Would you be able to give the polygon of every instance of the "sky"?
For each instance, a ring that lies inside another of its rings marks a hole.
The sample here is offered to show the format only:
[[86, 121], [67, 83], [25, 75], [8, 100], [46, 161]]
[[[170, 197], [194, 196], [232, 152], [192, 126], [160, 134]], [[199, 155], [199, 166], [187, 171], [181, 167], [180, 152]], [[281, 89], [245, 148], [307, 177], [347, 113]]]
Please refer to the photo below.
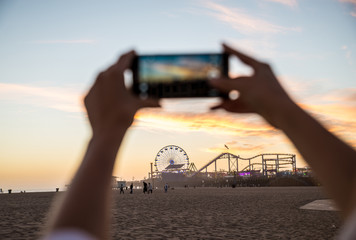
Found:
[[[235, 1], [231, 0], [131, 1], [54, 1], [36, 0], [30, 1], [0, 0], [0, 188], [32, 191], [62, 188], [69, 183], [85, 152], [91, 133], [82, 100], [98, 73], [114, 62], [124, 52], [135, 48], [138, 54], [220, 52], [222, 41], [270, 64], [279, 80], [296, 102], [320, 121], [325, 127], [356, 149], [356, 0], [255, 0]], [[134, 123], [127, 133], [118, 155], [113, 175], [126, 180], [146, 178], [159, 150], [166, 145], [177, 145], [184, 149], [193, 163], [199, 168], [226, 150], [224, 145], [229, 146], [229, 152], [247, 158], [262, 153], [291, 153], [297, 155], [297, 167], [308, 166], [284, 134], [270, 126], [255, 114], [238, 115], [220, 111], [211, 112], [208, 108], [220, 99], [180, 99], [162, 101], [163, 109], [143, 109], [136, 114]], [[236, 59], [231, 59], [230, 75], [250, 74], [251, 70]], [[223, 162], [218, 168], [224, 168]]]

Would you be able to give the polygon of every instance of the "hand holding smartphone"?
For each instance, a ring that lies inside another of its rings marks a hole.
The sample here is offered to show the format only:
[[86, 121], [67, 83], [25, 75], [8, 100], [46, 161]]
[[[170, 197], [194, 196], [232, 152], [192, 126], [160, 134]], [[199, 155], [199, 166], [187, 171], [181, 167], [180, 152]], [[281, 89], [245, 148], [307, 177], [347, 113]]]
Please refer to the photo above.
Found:
[[154, 55], [144, 55], [138, 56], [134, 59], [132, 68], [133, 74], [133, 92], [142, 98], [152, 97], [150, 98], [181, 98], [204, 97], [224, 97], [226, 96], [209, 85], [209, 79], [218, 77], [227, 76], [228, 72], [228, 55], [224, 53], [207, 53], [203, 54], [176, 54]]

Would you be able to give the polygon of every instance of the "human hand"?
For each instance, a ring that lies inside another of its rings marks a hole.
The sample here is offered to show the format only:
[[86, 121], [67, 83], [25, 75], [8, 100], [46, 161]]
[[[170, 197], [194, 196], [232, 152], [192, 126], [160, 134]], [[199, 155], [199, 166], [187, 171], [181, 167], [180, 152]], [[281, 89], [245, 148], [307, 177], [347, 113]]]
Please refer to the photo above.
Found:
[[142, 100], [135, 96], [125, 87], [124, 80], [124, 71], [129, 68], [135, 55], [135, 51], [130, 51], [120, 57], [118, 61], [107, 69], [99, 74], [95, 82], [84, 100], [85, 106], [87, 110], [89, 119], [93, 132], [93, 136], [100, 136], [109, 134], [111, 136], [119, 135], [120, 131], [125, 130], [132, 124], [134, 116], [137, 110], [144, 107], [159, 107], [158, 101], [152, 99]]
[[243, 76], [232, 79], [229, 78], [211, 79], [211, 85], [223, 92], [228, 93], [234, 90], [239, 91], [239, 97], [236, 99], [225, 99], [219, 105], [212, 107], [213, 110], [221, 108], [231, 112], [242, 113], [258, 113], [268, 121], [273, 126], [278, 127], [279, 115], [281, 111], [289, 109], [287, 105], [294, 104], [288, 95], [278, 81], [269, 65], [256, 60], [224, 44], [223, 43], [224, 51], [229, 54], [236, 56], [244, 63], [252, 67], [255, 72], [250, 76]]

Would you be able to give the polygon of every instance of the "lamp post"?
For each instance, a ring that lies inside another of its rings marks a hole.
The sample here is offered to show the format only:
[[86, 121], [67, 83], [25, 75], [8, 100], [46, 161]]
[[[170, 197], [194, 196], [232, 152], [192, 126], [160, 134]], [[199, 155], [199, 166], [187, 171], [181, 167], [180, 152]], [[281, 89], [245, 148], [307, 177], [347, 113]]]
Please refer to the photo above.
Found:
[[150, 163], [151, 169], [151, 175], [152, 187], [154, 190], [154, 184], [153, 171], [153, 163], [152, 162]]
[[[228, 151], [227, 155], [228, 153], [228, 172], [230, 175], [231, 170], [230, 159], [230, 155], [229, 151]], [[225, 143], [224, 145], [227, 150], [230, 150], [229, 149], [229, 148]]]

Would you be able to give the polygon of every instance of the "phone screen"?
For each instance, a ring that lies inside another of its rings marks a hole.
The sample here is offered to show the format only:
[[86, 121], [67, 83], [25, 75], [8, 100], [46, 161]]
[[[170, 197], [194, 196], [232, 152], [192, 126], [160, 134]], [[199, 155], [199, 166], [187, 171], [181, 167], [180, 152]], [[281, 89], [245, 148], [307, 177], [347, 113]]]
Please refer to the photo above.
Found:
[[162, 82], [185, 81], [193, 81], [199, 79], [207, 79], [213, 77], [220, 77], [222, 70], [222, 55], [217, 54], [213, 55], [178, 55], [156, 56], [145, 56], [139, 57], [139, 77], [141, 82]]
[[226, 74], [227, 70], [227, 58], [225, 54], [177, 54], [173, 55], [150, 55], [138, 56], [134, 63], [134, 89], [137, 94], [160, 98], [181, 97], [215, 97], [220, 95], [216, 90], [211, 88], [207, 81], [211, 78], [219, 77]]

